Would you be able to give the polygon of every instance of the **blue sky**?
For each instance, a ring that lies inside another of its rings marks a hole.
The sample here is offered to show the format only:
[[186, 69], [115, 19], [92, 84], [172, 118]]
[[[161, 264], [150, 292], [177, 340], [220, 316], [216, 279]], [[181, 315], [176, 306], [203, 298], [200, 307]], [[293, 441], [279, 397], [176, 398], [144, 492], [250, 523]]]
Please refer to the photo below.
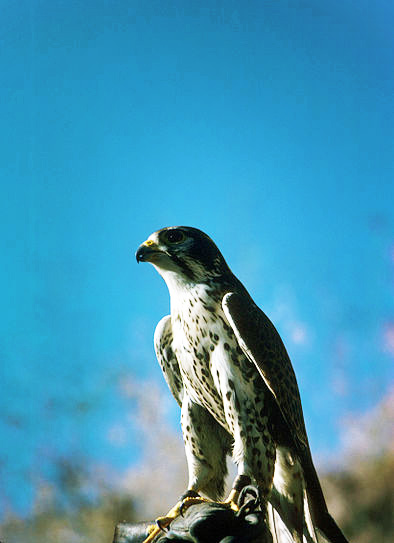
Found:
[[[78, 454], [123, 470], [138, 456], [138, 437], [130, 426], [129, 439], [122, 445], [108, 439], [113, 427], [125, 424], [126, 401], [119, 393], [119, 383], [125, 374], [137, 379], [163, 379], [154, 357], [152, 337], [156, 322], [168, 311], [168, 293], [160, 277], [148, 266], [137, 266], [132, 253], [151, 232], [166, 225], [185, 224], [201, 228], [215, 239], [231, 267], [280, 330], [297, 372], [313, 453], [323, 459], [340, 451], [340, 424], [348, 412], [364, 412], [377, 404], [390, 388], [394, 350], [394, 214], [393, 105], [394, 73], [393, 4], [389, 1], [201, 2], [67, 2], [58, 1], [3, 2], [0, 22], [1, 62], [0, 138], [2, 245], [1, 381], [4, 387], [0, 400], [0, 506], [27, 512], [33, 499], [35, 473], [50, 477], [51, 461], [58, 455]], [[173, 425], [179, 415], [174, 404]]]

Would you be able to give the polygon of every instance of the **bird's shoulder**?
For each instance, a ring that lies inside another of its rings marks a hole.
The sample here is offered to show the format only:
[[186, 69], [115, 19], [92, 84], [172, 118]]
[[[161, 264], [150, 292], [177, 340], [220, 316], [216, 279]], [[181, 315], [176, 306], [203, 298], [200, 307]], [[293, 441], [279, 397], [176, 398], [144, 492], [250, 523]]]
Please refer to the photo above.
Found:
[[154, 342], [155, 346], [160, 346], [162, 342], [167, 342], [172, 340], [172, 334], [171, 315], [166, 315], [159, 321], [155, 329], [154, 336]]

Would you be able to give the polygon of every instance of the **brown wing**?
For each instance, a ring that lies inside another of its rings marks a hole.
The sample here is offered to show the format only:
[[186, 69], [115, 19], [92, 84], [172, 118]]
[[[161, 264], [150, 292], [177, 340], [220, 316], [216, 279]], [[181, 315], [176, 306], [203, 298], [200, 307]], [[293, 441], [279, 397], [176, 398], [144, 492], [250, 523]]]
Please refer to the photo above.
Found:
[[289, 357], [277, 330], [269, 319], [256, 305], [247, 293], [240, 293], [230, 292], [225, 295], [222, 302], [223, 309], [228, 320], [233, 329], [239, 344], [245, 354], [256, 366], [263, 379], [275, 398], [281, 412], [293, 435], [301, 448], [309, 448], [304, 421], [299, 391], [294, 371]]

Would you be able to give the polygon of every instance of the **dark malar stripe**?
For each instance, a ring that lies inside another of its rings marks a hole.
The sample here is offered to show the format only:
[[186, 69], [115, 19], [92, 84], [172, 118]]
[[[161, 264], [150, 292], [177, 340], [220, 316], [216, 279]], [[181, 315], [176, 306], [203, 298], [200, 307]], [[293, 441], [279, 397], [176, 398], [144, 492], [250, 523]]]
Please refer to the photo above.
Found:
[[174, 262], [183, 272], [185, 276], [192, 280], [194, 280], [194, 275], [192, 270], [188, 267], [184, 261], [174, 254], [170, 256]]

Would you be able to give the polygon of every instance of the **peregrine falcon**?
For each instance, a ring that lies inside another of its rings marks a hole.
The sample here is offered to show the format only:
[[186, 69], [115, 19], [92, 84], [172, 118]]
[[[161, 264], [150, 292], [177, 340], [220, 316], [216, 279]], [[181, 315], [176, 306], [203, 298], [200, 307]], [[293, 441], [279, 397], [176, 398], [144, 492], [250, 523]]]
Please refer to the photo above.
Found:
[[316, 533], [320, 531], [331, 543], [347, 543], [346, 539], [328, 511], [319, 481], [313, 464], [304, 422], [300, 396], [294, 371], [283, 342], [271, 321], [256, 305], [241, 282], [234, 276], [216, 245], [205, 233], [193, 227], [178, 226], [164, 228], [153, 233], [138, 249], [136, 255], [137, 262], [150, 262], [164, 279], [170, 292], [171, 314], [163, 318], [157, 326], [154, 337], [155, 351], [166, 381], [181, 410], [181, 422], [189, 474], [188, 490], [184, 496], [199, 496], [200, 492], [215, 501], [223, 496], [227, 454], [231, 455], [237, 466], [238, 474], [229, 498], [233, 502], [239, 490], [251, 480], [258, 487], [263, 510], [270, 505], [278, 512], [295, 542], [318, 541]]

